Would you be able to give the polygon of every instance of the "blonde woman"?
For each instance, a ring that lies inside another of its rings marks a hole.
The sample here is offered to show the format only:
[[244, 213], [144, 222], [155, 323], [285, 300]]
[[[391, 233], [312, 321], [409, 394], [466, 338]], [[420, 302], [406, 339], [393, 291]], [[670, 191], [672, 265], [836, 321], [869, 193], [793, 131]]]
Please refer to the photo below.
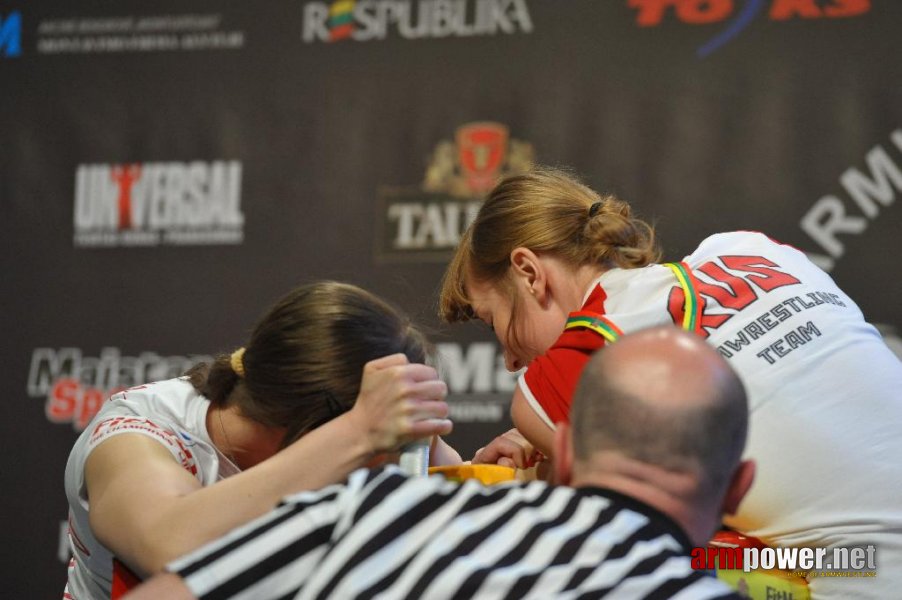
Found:
[[[818, 597], [892, 597], [902, 584], [902, 511], [902, 435], [902, 366], [854, 302], [801, 252], [755, 232], [718, 233], [707, 238], [683, 261], [659, 264], [653, 228], [632, 215], [630, 205], [614, 197], [600, 195], [564, 172], [542, 169], [504, 179], [492, 191], [466, 233], [446, 273], [441, 294], [441, 315], [449, 322], [478, 319], [492, 328], [504, 349], [509, 370], [525, 369], [512, 399], [511, 414], [516, 430], [500, 437], [476, 454], [473, 461], [525, 465], [539, 453], [550, 455], [556, 423], [568, 422], [570, 401], [580, 372], [592, 353], [627, 333], [670, 322], [705, 337], [739, 374], [748, 390], [751, 426], [746, 455], [758, 463], [757, 481], [729, 525], [774, 545], [813, 546], [877, 546], [882, 566], [879, 579], [817, 578], [811, 585]], [[648, 372], [649, 385], [665, 374]], [[708, 435], [724, 435], [715, 428]]]

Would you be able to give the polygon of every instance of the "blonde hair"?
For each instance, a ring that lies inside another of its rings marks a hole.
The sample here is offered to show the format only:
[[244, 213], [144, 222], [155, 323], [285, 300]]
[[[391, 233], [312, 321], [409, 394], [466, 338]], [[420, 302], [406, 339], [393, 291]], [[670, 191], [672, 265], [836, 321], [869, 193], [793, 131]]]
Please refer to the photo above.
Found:
[[243, 359], [245, 348], [241, 347], [234, 351], [230, 356], [230, 365], [232, 369], [239, 378], [243, 378], [245, 374], [243, 362]]
[[632, 216], [630, 205], [611, 195], [600, 195], [564, 171], [550, 168], [537, 168], [529, 172], [502, 179], [489, 194], [474, 221], [465, 232], [445, 273], [440, 294], [439, 316], [448, 323], [475, 318], [465, 286], [468, 280], [492, 284], [505, 292], [513, 305], [510, 323], [514, 323], [518, 296], [509, 275], [511, 252], [518, 247], [525, 247], [538, 254], [549, 254], [575, 268], [589, 264], [606, 268], [639, 268], [657, 261], [660, 256], [652, 226]]

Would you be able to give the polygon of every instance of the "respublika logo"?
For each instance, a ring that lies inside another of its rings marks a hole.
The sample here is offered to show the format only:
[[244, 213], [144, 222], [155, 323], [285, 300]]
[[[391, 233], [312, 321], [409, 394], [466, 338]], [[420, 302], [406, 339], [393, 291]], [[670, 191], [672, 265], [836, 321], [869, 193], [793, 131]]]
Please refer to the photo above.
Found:
[[870, 12], [871, 0], [745, 0], [738, 11], [735, 0], [628, 0], [628, 6], [637, 10], [636, 24], [643, 27], [658, 27], [671, 12], [682, 23], [693, 25], [704, 25], [722, 23], [726, 26], [696, 50], [700, 59], [709, 55], [735, 38], [767, 10], [766, 18], [772, 21], [785, 21], [793, 19], [830, 19], [856, 17]]
[[214, 245], [237, 244], [242, 242], [244, 217], [240, 207], [242, 166], [238, 161], [222, 161], [206, 162], [186, 162], [79, 165], [76, 172], [74, 207], [74, 246], [79, 247], [98, 247], [176, 245]]
[[0, 56], [8, 58], [20, 57], [21, 53], [21, 13], [15, 10], [4, 17], [0, 14]]
[[30, 397], [45, 400], [45, 413], [48, 420], [55, 423], [71, 423], [76, 432], [83, 430], [100, 408], [103, 402], [112, 395], [128, 388], [150, 382], [178, 377], [198, 362], [212, 362], [212, 357], [204, 355], [178, 356], [162, 356], [153, 352], [143, 352], [136, 356], [124, 356], [117, 347], [104, 347], [98, 357], [85, 356], [81, 349], [71, 347], [57, 349], [49, 348], [38, 348], [33, 351], [27, 385], [27, 392]]
[[508, 128], [503, 124], [492, 122], [475, 122], [458, 127], [454, 141], [442, 141], [436, 147], [421, 186], [382, 188], [379, 195], [382, 206], [377, 255], [380, 259], [395, 260], [413, 259], [444, 261], [459, 241], [462, 233], [475, 217], [481, 205], [484, 194], [489, 191], [500, 177], [527, 171], [533, 163], [533, 148], [529, 143], [509, 138]]
[[391, 34], [406, 39], [483, 36], [532, 32], [533, 26], [526, 0], [337, 0], [333, 2], [311, 2], [304, 5], [302, 40], [306, 43], [331, 42], [350, 39], [357, 41], [384, 40]]

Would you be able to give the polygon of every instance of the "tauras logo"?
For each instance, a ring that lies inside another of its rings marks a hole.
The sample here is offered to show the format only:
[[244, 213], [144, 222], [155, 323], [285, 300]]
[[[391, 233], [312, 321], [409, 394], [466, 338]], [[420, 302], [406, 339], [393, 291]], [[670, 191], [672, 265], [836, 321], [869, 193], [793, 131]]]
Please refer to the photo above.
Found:
[[898, 152], [892, 153], [881, 145], [874, 146], [866, 155], [867, 170], [863, 171], [853, 166], [848, 168], [841, 174], [839, 181], [852, 203], [847, 202], [839, 195], [826, 195], [817, 200], [801, 218], [800, 227], [826, 254], [808, 253], [809, 258], [826, 271], [832, 270], [836, 261], [845, 254], [845, 245], [838, 235], [862, 235], [870, 223], [893, 205], [897, 196], [902, 190], [902, 171], [892, 155], [902, 151], [902, 129], [897, 129], [890, 134], [890, 139]]
[[464, 124], [456, 129], [454, 140], [442, 140], [435, 148], [421, 184], [417, 186], [385, 188], [380, 189], [380, 197], [383, 207], [378, 240], [377, 255], [381, 260], [446, 260], [449, 253], [458, 243], [463, 232], [476, 216], [482, 204], [482, 199], [501, 177], [528, 171], [534, 161], [532, 144], [510, 137], [508, 127], [500, 123], [483, 121]]
[[305, 43], [328, 42], [350, 39], [356, 41], [385, 40], [391, 33], [407, 39], [484, 36], [532, 32], [533, 26], [526, 0], [337, 0], [329, 4], [322, 2], [311, 2], [304, 6], [302, 39]]
[[199, 362], [212, 362], [212, 357], [204, 355], [174, 356], [163, 356], [153, 352], [143, 352], [136, 356], [123, 356], [118, 347], [104, 347], [97, 357], [85, 356], [81, 349], [73, 347], [59, 348], [37, 348], [33, 351], [28, 377], [27, 392], [30, 397], [45, 399], [45, 414], [52, 423], [71, 423], [75, 431], [81, 431], [93, 417], [107, 398], [120, 391], [144, 383], [177, 377]]
[[76, 171], [74, 207], [74, 244], [79, 247], [104, 246], [149, 246], [161, 244], [182, 245], [209, 244], [234, 244], [242, 242], [244, 218], [241, 208], [242, 165], [239, 161], [189, 162], [176, 162], [80, 165]]

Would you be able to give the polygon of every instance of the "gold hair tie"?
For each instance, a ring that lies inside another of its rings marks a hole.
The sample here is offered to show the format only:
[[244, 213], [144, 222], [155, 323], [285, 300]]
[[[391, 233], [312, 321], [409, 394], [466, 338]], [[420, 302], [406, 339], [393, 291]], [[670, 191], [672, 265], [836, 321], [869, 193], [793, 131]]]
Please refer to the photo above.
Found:
[[230, 357], [230, 365], [234, 372], [242, 379], [245, 375], [245, 370], [243, 360], [245, 349], [246, 348], [242, 347], [233, 352]]

